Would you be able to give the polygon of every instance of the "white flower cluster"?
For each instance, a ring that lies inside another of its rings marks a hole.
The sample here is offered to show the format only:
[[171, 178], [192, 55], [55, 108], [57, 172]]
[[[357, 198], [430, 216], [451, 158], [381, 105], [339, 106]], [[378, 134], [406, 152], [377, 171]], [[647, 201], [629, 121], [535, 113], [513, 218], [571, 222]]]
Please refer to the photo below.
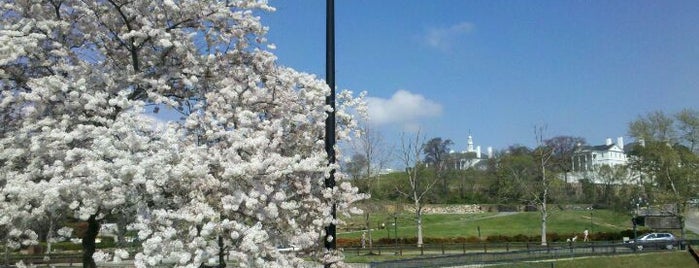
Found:
[[63, 227], [57, 230], [57, 234], [61, 237], [66, 238], [70, 238], [72, 233], [73, 229], [69, 227]]
[[21, 246], [38, 245], [38, 235], [32, 230], [20, 230], [12, 227], [8, 233], [6, 239], [6, 245], [11, 248], [17, 249]]
[[112, 261], [116, 263], [120, 262], [125, 259], [129, 258], [129, 252], [123, 249], [116, 249], [113, 254], [113, 259]]
[[[13, 1], [0, 5], [3, 22], [0, 32], [0, 152], [0, 230], [7, 230], [15, 246], [38, 241], [35, 233], [25, 228], [29, 223], [68, 211], [68, 215], [81, 220], [119, 217], [137, 231], [143, 247], [135, 257], [136, 266], [145, 267], [166, 264], [175, 267], [196, 267], [225, 255], [242, 267], [298, 267], [303, 261], [296, 252], [280, 253], [277, 247], [290, 244], [319, 259], [339, 264], [341, 252], [318, 252], [327, 224], [340, 222], [331, 216], [333, 203], [341, 214], [356, 212], [351, 204], [364, 197], [338, 172], [336, 188], [326, 189], [323, 182], [338, 165], [328, 164], [324, 144], [325, 120], [330, 107], [324, 104], [331, 89], [315, 76], [278, 65], [265, 36], [266, 30], [256, 12], [274, 10], [261, 0], [228, 1], [204, 0], [111, 2], [66, 0], [55, 6], [49, 2]], [[348, 139], [356, 127], [353, 114], [365, 110], [361, 100], [347, 91], [337, 94], [337, 139]], [[144, 112], [147, 105], [179, 112], [183, 120], [157, 124]], [[96, 252], [92, 259], [105, 261], [113, 257], [105, 252]], [[127, 252], [119, 249], [113, 252], [114, 261], [129, 257]], [[69, 237], [72, 230], [61, 228], [58, 236]]]
[[107, 252], [101, 250], [97, 250], [93, 255], [93, 258], [95, 262], [106, 262], [110, 260], [111, 258], [111, 254]]

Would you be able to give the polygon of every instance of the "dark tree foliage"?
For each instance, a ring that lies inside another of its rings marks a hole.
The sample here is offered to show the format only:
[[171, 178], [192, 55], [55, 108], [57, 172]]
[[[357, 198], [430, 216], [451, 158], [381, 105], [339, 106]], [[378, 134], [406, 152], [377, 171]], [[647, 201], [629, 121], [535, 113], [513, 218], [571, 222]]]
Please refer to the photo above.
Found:
[[690, 198], [694, 197], [699, 189], [699, 157], [691, 151], [685, 146], [678, 144], [672, 145], [666, 142], [654, 141], [645, 141], [643, 146], [638, 145], [634, 146], [630, 153], [632, 157], [630, 163], [632, 169], [641, 172], [642, 176], [642, 183], [646, 189], [646, 195], [654, 200], [663, 200], [668, 201], [683, 202]]
[[353, 154], [350, 161], [344, 163], [343, 167], [345, 172], [347, 172], [349, 176], [353, 179], [362, 179], [362, 177], [366, 175], [365, 169], [368, 164], [368, 161], [365, 155], [356, 153], [358, 154]]
[[657, 200], [657, 202], [666, 202], [675, 203], [680, 205], [685, 204], [688, 199], [696, 197], [699, 186], [699, 158], [696, 153], [696, 142], [699, 135], [699, 112], [689, 109], [684, 109], [673, 117], [667, 115], [660, 111], [653, 112], [639, 118], [629, 124], [629, 134], [638, 141], [630, 150], [630, 168], [639, 173], [645, 192], [645, 196], [650, 200]]
[[526, 146], [518, 145], [512, 145], [504, 152], [498, 156], [493, 175], [494, 175], [489, 188], [489, 194], [499, 203], [521, 203], [525, 197], [524, 185], [531, 185], [535, 181], [537, 174], [537, 168], [535, 159], [532, 150]]
[[442, 163], [446, 160], [450, 150], [450, 146], [454, 143], [449, 139], [443, 140], [439, 136], [428, 141], [423, 147], [424, 158], [424, 162], [430, 165], [438, 165]]
[[450, 151], [450, 147], [454, 143], [449, 139], [443, 140], [439, 137], [435, 137], [437, 138], [433, 138], [424, 144], [422, 149], [424, 156], [424, 162], [433, 168], [434, 171], [437, 178], [442, 180], [442, 187], [441, 191], [444, 195], [448, 194], [448, 188], [447, 179], [442, 172], [446, 170], [448, 156]]

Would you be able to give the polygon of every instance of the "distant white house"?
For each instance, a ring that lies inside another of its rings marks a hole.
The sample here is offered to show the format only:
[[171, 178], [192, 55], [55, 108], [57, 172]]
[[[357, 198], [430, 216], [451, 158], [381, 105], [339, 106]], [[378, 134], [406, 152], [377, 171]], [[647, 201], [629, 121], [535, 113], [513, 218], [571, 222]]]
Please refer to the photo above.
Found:
[[613, 143], [611, 138], [607, 138], [605, 144], [593, 146], [579, 146], [574, 152], [572, 162], [572, 171], [577, 172], [592, 171], [604, 165], [611, 166], [625, 165], [629, 163], [624, 149], [623, 137], [618, 137], [616, 143]]
[[[599, 172], [602, 166], [626, 168], [629, 161], [628, 157], [624, 150], [624, 146], [623, 137], [618, 137], [615, 144], [611, 138], [607, 138], [604, 144], [600, 145], [586, 146], [578, 146], [575, 150], [572, 157], [572, 163], [571, 172], [568, 177], [573, 179], [573, 181], [587, 179], [594, 183], [607, 183], [611, 180], [608, 178], [604, 178]], [[621, 178], [613, 178], [613, 184], [621, 184], [632, 183], [634, 176], [627, 170], [626, 175]]]

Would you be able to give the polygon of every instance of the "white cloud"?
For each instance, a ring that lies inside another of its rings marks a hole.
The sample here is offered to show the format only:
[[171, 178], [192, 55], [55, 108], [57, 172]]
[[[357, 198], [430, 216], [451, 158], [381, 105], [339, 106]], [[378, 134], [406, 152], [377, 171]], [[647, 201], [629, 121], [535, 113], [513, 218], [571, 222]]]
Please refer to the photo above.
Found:
[[398, 90], [392, 95], [390, 99], [386, 99], [374, 97], [368, 97], [367, 99], [369, 118], [370, 122], [377, 125], [394, 124], [402, 124], [404, 127], [415, 126], [419, 119], [440, 116], [442, 112], [442, 106], [434, 101], [427, 99], [421, 95], [412, 93], [405, 90]]
[[472, 23], [466, 22], [462, 22], [445, 28], [432, 28], [428, 30], [423, 39], [428, 46], [438, 49], [443, 50], [450, 50], [459, 37], [467, 34], [473, 31], [475, 27]]

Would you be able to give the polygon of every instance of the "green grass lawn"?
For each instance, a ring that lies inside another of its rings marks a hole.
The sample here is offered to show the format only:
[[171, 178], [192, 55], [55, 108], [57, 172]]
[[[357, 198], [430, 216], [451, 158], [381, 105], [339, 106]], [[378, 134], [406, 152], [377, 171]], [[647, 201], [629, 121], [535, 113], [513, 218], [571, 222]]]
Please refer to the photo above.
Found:
[[[520, 234], [535, 235], [540, 233], [541, 219], [539, 212], [523, 212], [500, 217], [495, 213], [461, 214], [439, 214], [423, 215], [423, 236], [428, 237], [478, 237], [480, 228], [480, 235], [484, 238], [491, 235], [515, 235]], [[630, 218], [627, 214], [619, 213], [607, 210], [594, 210], [590, 220], [590, 212], [583, 210], [569, 210], [565, 211], [553, 211], [547, 221], [547, 232], [564, 234], [573, 233], [581, 233], [587, 228], [592, 228], [590, 232], [616, 232], [632, 228]], [[394, 237], [393, 216], [374, 213], [370, 218], [374, 238], [387, 237]], [[407, 213], [397, 215], [398, 228], [397, 229], [398, 237], [414, 237], [416, 233], [414, 215]], [[345, 231], [340, 228], [338, 238], [356, 238], [361, 237], [361, 231]], [[346, 220], [352, 226], [356, 228], [364, 225], [364, 216], [357, 216]], [[382, 230], [375, 230], [376, 226], [380, 226], [382, 222], [387, 228]]]

